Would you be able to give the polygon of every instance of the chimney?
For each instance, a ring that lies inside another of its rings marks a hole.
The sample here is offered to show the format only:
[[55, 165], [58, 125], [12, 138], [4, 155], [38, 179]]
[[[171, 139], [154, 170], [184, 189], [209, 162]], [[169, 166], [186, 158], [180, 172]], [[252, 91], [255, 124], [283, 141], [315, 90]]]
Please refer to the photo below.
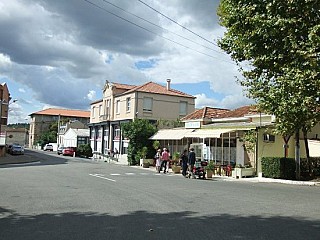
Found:
[[171, 79], [167, 79], [167, 84], [166, 88], [169, 92], [170, 88]]

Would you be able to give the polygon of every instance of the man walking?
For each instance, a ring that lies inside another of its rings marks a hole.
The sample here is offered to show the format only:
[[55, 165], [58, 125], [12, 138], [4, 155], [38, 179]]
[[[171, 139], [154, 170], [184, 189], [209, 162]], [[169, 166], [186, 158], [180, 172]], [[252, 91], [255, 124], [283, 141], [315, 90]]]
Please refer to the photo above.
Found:
[[161, 158], [162, 161], [160, 171], [163, 167], [164, 169], [164, 171], [162, 172], [166, 173], [167, 167], [167, 163], [169, 159], [169, 154], [166, 148], [164, 148], [162, 153]]
[[189, 179], [191, 175], [193, 177], [191, 178], [195, 178], [193, 171], [194, 166], [196, 161], [196, 157], [195, 155], [194, 148], [190, 148], [190, 153], [189, 151], [188, 157], [189, 173]]

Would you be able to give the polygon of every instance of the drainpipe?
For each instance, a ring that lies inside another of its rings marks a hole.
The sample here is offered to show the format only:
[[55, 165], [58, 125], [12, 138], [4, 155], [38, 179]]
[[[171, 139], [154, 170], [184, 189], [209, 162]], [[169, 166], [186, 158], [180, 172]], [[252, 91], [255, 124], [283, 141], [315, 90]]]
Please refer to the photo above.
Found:
[[133, 110], [135, 110], [133, 119], [136, 119], [138, 114], [138, 92], [135, 92], [135, 109]]

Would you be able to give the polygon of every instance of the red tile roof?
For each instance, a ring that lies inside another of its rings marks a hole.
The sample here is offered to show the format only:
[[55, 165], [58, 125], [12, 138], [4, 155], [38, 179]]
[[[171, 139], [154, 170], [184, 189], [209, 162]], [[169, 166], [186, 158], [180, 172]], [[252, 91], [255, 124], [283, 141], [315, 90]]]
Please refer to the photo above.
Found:
[[256, 114], [259, 113], [256, 106], [254, 105], [248, 105], [250, 106], [245, 106], [235, 109], [231, 111], [227, 112], [220, 116], [220, 118], [229, 118], [242, 117], [246, 115], [252, 114]]
[[203, 107], [205, 108], [199, 109], [189, 114], [181, 119], [183, 121], [187, 120], [204, 119], [218, 118], [222, 115], [230, 111], [230, 110], [226, 109], [207, 107]]
[[29, 115], [46, 115], [59, 116], [72, 117], [76, 117], [89, 118], [90, 116], [90, 111], [75, 110], [67, 109], [47, 108], [49, 109], [42, 110], [31, 114]]
[[159, 94], [175, 96], [178, 96], [191, 98], [195, 98], [194, 96], [187, 94], [177, 90], [170, 88], [171, 89], [167, 90], [166, 86], [161, 85], [153, 82], [149, 82], [142, 85], [138, 86], [137, 86], [122, 94], [125, 94], [137, 91], [139, 92], [143, 92]]
[[112, 82], [112, 85], [119, 89], [124, 89], [129, 90], [138, 86], [134, 85], [124, 84], [116, 83]]

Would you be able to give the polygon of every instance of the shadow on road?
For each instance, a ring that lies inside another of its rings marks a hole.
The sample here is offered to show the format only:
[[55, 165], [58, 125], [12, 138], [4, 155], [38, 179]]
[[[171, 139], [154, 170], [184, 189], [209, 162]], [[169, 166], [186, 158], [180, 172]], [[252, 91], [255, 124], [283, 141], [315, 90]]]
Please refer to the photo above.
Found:
[[245, 216], [221, 215], [198, 217], [191, 211], [168, 213], [162, 214], [142, 211], [138, 211], [123, 215], [115, 216], [90, 212], [85, 213], [75, 212], [56, 214], [43, 214], [31, 216], [22, 216], [8, 209], [0, 208], [0, 236], [1, 240], [22, 239], [26, 240], [43, 239], [49, 240], [78, 239], [175, 239], [247, 239], [288, 239], [292, 240], [299, 239], [319, 239], [320, 229], [320, 221], [311, 221], [304, 219], [297, 219], [289, 217], [274, 216], [266, 218], [259, 216]]
[[60, 157], [55, 155], [54, 153], [50, 154], [44, 153], [40, 151], [31, 150], [25, 149], [25, 154], [23, 155], [17, 155], [11, 156], [13, 155], [8, 154], [4, 157], [0, 157], [0, 168], [24, 167], [28, 166], [32, 166], [39, 165], [37, 166], [45, 165], [67, 164], [68, 160], [67, 158]]

